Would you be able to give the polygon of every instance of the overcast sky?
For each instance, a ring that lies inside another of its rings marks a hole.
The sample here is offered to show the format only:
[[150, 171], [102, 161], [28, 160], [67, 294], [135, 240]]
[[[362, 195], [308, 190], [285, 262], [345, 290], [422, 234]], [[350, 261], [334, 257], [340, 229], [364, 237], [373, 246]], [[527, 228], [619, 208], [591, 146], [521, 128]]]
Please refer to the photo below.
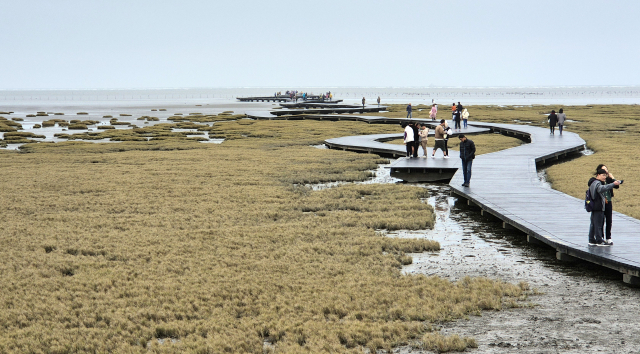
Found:
[[0, 89], [65, 88], [154, 88], [203, 87], [285, 87], [362, 86], [366, 87], [499, 86], [640, 85], [640, 1], [402, 1], [334, 1], [182, 0], [178, 1], [96, 0], [2, 0], [0, 4]]

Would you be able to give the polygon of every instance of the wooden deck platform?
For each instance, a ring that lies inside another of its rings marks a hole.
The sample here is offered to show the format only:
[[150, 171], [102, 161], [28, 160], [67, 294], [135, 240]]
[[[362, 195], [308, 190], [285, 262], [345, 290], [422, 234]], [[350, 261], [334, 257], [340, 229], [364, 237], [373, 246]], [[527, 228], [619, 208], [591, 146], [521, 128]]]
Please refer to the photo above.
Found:
[[[470, 187], [462, 187], [462, 171], [455, 172], [450, 183], [452, 193], [467, 200], [469, 204], [479, 207], [482, 214], [491, 215], [503, 221], [503, 227], [517, 229], [526, 234], [529, 242], [542, 243], [554, 248], [558, 259], [569, 261], [579, 259], [617, 270], [621, 273], [624, 282], [640, 286], [640, 221], [620, 213], [613, 212], [613, 238], [615, 245], [608, 247], [588, 246], [588, 234], [590, 215], [584, 209], [582, 200], [543, 186], [537, 176], [537, 165], [582, 151], [585, 143], [577, 134], [565, 131], [563, 135], [549, 135], [549, 129], [522, 125], [472, 123], [473, 126], [520, 137], [531, 143], [498, 152], [478, 156], [474, 161]], [[396, 164], [419, 167], [421, 163], [440, 163], [435, 159], [418, 159], [399, 159]], [[452, 151], [447, 163], [461, 164]], [[364, 136], [353, 142], [366, 142], [368, 137]], [[586, 189], [586, 181], [575, 181]], [[384, 145], [370, 151], [383, 151]], [[596, 166], [586, 166], [590, 171]], [[416, 173], [422, 172], [417, 168]]]
[[367, 113], [378, 112], [386, 110], [388, 108], [385, 106], [365, 106], [364, 108], [361, 106], [354, 106], [346, 108], [337, 107], [333, 106], [324, 106], [323, 108], [311, 109], [290, 109], [276, 110], [270, 111], [271, 114], [276, 116], [285, 115], [292, 115], [315, 114], [333, 114], [356, 113]]
[[[546, 188], [538, 178], [536, 165], [578, 153], [584, 149], [586, 143], [577, 134], [565, 131], [563, 135], [549, 135], [549, 129], [522, 125], [516, 125], [470, 122], [470, 131], [462, 132], [469, 135], [491, 131], [517, 137], [530, 143], [502, 151], [478, 156], [474, 161], [470, 187], [462, 187], [462, 171], [455, 172], [450, 182], [452, 193], [467, 200], [469, 204], [478, 206], [483, 214], [492, 215], [502, 221], [505, 228], [515, 228], [526, 234], [528, 242], [545, 244], [554, 248], [558, 259], [570, 261], [580, 259], [622, 272], [624, 282], [640, 286], [640, 221], [618, 212], [613, 213], [613, 238], [615, 245], [608, 247], [587, 246], [590, 214], [583, 209], [583, 201], [552, 189]], [[384, 156], [405, 156], [404, 145], [387, 144], [383, 142], [403, 137], [399, 133], [346, 137], [329, 139], [324, 143], [332, 148], [380, 154]], [[398, 124], [408, 121], [417, 121], [437, 125], [435, 121], [355, 115], [338, 115], [326, 114], [276, 117], [267, 112], [247, 112], [248, 117], [256, 119], [285, 119], [352, 120], [376, 124]], [[429, 168], [454, 168], [461, 163], [456, 151], [450, 150], [451, 159], [436, 159], [426, 158], [400, 159], [389, 168], [404, 167], [416, 174], [430, 173]], [[586, 181], [575, 181], [586, 189]], [[584, 166], [589, 170], [594, 170], [596, 166]]]
[[262, 97], [237, 97], [237, 101], [238, 100], [242, 102], [290, 102], [291, 98], [287, 96], [266, 96]]

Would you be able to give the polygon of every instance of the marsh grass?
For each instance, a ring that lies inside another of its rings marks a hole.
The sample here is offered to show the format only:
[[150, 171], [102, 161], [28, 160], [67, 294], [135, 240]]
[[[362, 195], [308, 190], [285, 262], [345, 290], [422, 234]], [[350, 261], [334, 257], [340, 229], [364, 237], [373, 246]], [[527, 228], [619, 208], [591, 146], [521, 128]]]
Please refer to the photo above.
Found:
[[24, 121], [24, 120], [23, 118], [15, 117], [10, 119], [13, 121]]
[[24, 145], [24, 154], [0, 153], [0, 163], [7, 178], [0, 180], [1, 228], [0, 299], [0, 352], [77, 352], [160, 353], [197, 352], [262, 353], [265, 340], [278, 353], [320, 352], [351, 353], [390, 348], [424, 338], [434, 322], [457, 319], [486, 310], [496, 310], [522, 298], [525, 290], [520, 286], [482, 278], [453, 282], [435, 277], [402, 275], [400, 267], [411, 260], [407, 253], [438, 250], [438, 243], [430, 240], [388, 238], [375, 233], [378, 228], [425, 229], [435, 220], [431, 207], [421, 201], [428, 193], [425, 189], [404, 185], [348, 185], [315, 192], [299, 184], [366, 179], [382, 160], [379, 156], [309, 147], [331, 137], [388, 132], [388, 126], [351, 122], [241, 121], [216, 123], [212, 133], [234, 137], [220, 146], [175, 139], [171, 124], [122, 131], [140, 136], [162, 134], [167, 139], [113, 144], [74, 142]]
[[201, 123], [210, 122], [228, 121], [241, 119], [247, 117], [244, 115], [235, 115], [229, 114], [221, 113], [218, 115], [195, 115], [191, 114], [187, 116], [183, 116], [178, 114], [176, 114], [168, 118], [168, 120], [178, 122], [183, 122], [185, 121]]
[[0, 132], [14, 132], [20, 129], [22, 129], [22, 125], [12, 120], [9, 120], [4, 117], [0, 117]]

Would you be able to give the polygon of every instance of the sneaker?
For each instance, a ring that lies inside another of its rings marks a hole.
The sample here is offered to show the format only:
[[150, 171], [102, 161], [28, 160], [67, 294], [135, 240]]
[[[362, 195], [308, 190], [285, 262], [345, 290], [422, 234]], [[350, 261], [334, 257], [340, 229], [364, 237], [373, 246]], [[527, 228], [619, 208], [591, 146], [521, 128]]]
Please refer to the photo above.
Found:
[[594, 242], [590, 242], [589, 241], [588, 246], [596, 246], [596, 243]]
[[609, 244], [605, 241], [603, 241], [601, 242], [596, 244], [596, 246], [600, 246], [604, 247], [607, 246], [611, 246], [611, 244]]
[[449, 158], [448, 154], [447, 156], [444, 156], [444, 158], [448, 159]]
[[609, 245], [613, 245], [613, 243], [612, 239], [606, 239], [605, 242]]

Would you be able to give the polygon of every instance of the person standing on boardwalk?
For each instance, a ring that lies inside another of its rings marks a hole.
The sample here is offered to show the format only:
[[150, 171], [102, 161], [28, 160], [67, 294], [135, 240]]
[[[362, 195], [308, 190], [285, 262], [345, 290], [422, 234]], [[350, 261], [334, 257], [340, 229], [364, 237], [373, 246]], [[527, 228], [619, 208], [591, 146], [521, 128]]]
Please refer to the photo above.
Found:
[[411, 126], [413, 130], [414, 136], [414, 140], [413, 157], [417, 158], [418, 156], [420, 144], [419, 135], [419, 126], [417, 122], [411, 124]]
[[464, 134], [460, 134], [458, 137], [460, 140], [460, 146], [459, 148], [462, 165], [463, 177], [464, 181], [462, 186], [469, 187], [473, 160], [475, 157], [476, 150], [475, 145], [473, 141], [468, 139]]
[[425, 124], [421, 124], [421, 129], [419, 133], [420, 137], [420, 144], [423, 150], [423, 157], [426, 158], [428, 150], [427, 151], [428, 135], [430, 130]]
[[603, 238], [603, 230], [605, 219], [605, 205], [606, 201], [605, 192], [610, 191], [615, 187], [620, 185], [620, 181], [614, 181], [613, 183], [605, 185], [604, 184], [609, 173], [602, 169], [598, 169], [595, 176], [590, 179], [588, 183], [589, 187], [589, 192], [592, 197], [594, 205], [592, 207], [588, 240], [590, 246], [611, 246], [613, 243], [607, 243]]
[[[614, 195], [614, 190], [604, 192], [605, 200], [605, 207], [604, 212], [605, 224], [604, 233], [605, 237], [605, 241], [610, 244], [613, 244], [611, 235], [612, 225], [612, 199]], [[605, 180], [605, 185], [612, 184], [615, 180], [615, 179], [606, 166], [602, 164], [597, 166], [596, 171], [601, 169], [607, 172], [608, 174]], [[619, 186], [615, 186], [614, 189], [619, 189]]]
[[437, 108], [435, 104], [433, 104], [429, 114], [430, 118], [434, 121], [436, 120], [437, 112]]
[[563, 113], [563, 109], [561, 108], [559, 111], [558, 115], [557, 113], [557, 121], [560, 135], [562, 135], [563, 131], [563, 126], [566, 119], [566, 114]]
[[457, 108], [457, 107], [455, 103], [453, 103], [452, 106], [452, 123], [455, 124], [455, 116]]
[[380, 104], [381, 100], [379, 95], [377, 98], [377, 103], [379, 108], [380, 106]]
[[364, 110], [366, 100], [364, 96], [362, 99], [362, 106]]
[[412, 106], [410, 102], [406, 108], [407, 113], [407, 117], [405, 118], [412, 118]]
[[469, 127], [468, 126], [468, 122], [469, 114], [467, 109], [465, 107], [462, 112], [463, 126], [465, 128]]
[[446, 121], [444, 123], [444, 130], [445, 134], [443, 135], [444, 139], [444, 158], [449, 158], [448, 149], [448, 141], [453, 131], [452, 130]]
[[406, 156], [410, 158], [413, 154], [413, 150], [414, 146], [413, 142], [414, 140], [413, 130], [411, 126], [407, 124], [403, 124], [404, 130], [404, 142], [406, 146]]
[[445, 136], [445, 129], [444, 129], [446, 122], [443, 118], [440, 122], [440, 124], [436, 127], [434, 135], [435, 142], [432, 154], [432, 158], [435, 158], [435, 154], [438, 149], [440, 149], [443, 151], [443, 155], [446, 156], [445, 149], [444, 134]]
[[552, 109], [550, 116], [549, 114], [548, 118], [550, 129], [550, 135], [554, 135], [555, 126], [556, 126], [558, 119], [554, 109], [553, 111]]

